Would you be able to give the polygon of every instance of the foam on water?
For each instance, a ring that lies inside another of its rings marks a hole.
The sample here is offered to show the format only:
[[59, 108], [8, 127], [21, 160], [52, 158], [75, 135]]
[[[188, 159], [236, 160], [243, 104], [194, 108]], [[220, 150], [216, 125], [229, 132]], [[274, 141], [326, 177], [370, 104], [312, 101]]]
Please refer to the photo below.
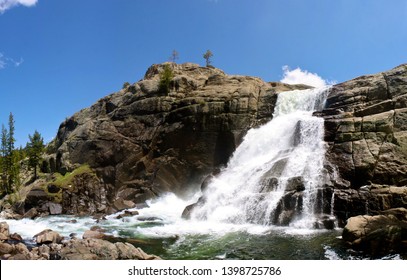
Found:
[[89, 217], [83, 218], [76, 217], [72, 216], [46, 216], [48, 217], [37, 218], [33, 220], [29, 219], [15, 220], [8, 220], [0, 219], [0, 221], [4, 221], [8, 223], [10, 229], [10, 233], [19, 233], [24, 239], [29, 240], [36, 234], [46, 229], [50, 229], [54, 230], [58, 232], [64, 236], [69, 236], [69, 234], [74, 233], [81, 235], [87, 230], [95, 224], [95, 220]]

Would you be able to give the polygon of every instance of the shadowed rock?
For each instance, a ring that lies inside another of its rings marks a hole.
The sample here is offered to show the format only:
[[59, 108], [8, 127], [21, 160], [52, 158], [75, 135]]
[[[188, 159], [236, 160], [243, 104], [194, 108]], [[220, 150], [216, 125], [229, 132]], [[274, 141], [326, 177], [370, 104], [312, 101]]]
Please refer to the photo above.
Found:
[[405, 253], [407, 250], [407, 210], [404, 208], [400, 208], [396, 209], [391, 209], [380, 215], [371, 216], [367, 215], [356, 216], [349, 219], [348, 220], [342, 235], [344, 241], [351, 247], [356, 250], [362, 251], [376, 257], [384, 256], [393, 253]]

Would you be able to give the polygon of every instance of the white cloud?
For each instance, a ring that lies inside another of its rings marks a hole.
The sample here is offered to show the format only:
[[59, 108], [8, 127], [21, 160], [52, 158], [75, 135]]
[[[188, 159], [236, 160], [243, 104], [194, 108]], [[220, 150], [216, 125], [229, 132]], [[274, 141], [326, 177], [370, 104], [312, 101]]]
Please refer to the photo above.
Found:
[[5, 68], [10, 64], [15, 65], [13, 66], [18, 67], [24, 62], [23, 58], [21, 58], [18, 60], [12, 59], [14, 58], [7, 57], [2, 53], [0, 53], [0, 70]]
[[39, 1], [37, 0], [0, 0], [0, 13], [4, 13], [7, 10], [15, 6], [19, 5], [23, 5], [28, 7], [33, 6]]
[[1, 52], [0, 55], [0, 69], [4, 69], [6, 65], [6, 62], [3, 54]]
[[281, 80], [281, 82], [289, 84], [304, 84], [309, 85], [315, 87], [322, 87], [336, 83], [334, 82], [325, 80], [315, 73], [311, 73], [298, 67], [297, 68], [292, 70], [291, 70], [287, 65], [282, 67], [283, 73], [283, 77]]

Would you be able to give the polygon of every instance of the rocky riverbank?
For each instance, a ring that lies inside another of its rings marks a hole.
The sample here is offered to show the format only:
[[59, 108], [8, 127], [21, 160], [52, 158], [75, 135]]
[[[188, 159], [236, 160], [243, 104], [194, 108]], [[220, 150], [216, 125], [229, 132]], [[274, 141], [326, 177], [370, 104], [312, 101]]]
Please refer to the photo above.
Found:
[[106, 240], [110, 237], [105, 235], [96, 227], [86, 232], [81, 239], [74, 236], [68, 239], [64, 238], [57, 232], [47, 229], [33, 236], [32, 242], [24, 241], [18, 233], [9, 233], [9, 226], [5, 221], [0, 224], [0, 258], [3, 260], [123, 260], [127, 259], [138, 260], [156, 260], [161, 258], [154, 255], [150, 255], [146, 253], [141, 249], [136, 247], [129, 243], [123, 242], [110, 242]]

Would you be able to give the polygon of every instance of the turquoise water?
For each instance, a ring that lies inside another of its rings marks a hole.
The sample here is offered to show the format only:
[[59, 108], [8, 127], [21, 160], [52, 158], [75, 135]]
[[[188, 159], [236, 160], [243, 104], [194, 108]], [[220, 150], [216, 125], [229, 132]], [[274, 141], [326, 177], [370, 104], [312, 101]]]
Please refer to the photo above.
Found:
[[342, 257], [341, 241], [337, 237], [340, 231], [324, 232], [310, 234], [306, 236], [290, 235], [278, 230], [275, 230], [267, 234], [261, 235], [254, 235], [242, 232], [229, 233], [222, 236], [211, 236], [207, 235], [195, 236], [187, 236], [172, 244], [165, 246], [161, 254], [163, 258], [174, 259], [233, 259], [248, 260], [252, 259], [263, 260], [273, 259], [274, 260], [303, 260], [307, 259], [314, 260], [344, 258], [348, 257], [345, 250]]

